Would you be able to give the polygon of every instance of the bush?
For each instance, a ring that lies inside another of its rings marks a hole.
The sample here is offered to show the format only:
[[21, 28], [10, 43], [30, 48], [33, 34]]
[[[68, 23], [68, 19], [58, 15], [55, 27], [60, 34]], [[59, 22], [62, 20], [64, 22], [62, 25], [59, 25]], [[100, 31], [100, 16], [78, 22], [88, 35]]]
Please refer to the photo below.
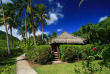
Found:
[[102, 53], [103, 60], [103, 64], [105, 64], [105, 66], [110, 68], [110, 45], [106, 45], [103, 50]]
[[[101, 53], [104, 46], [100, 45], [60, 45], [61, 56], [61, 60], [64, 61], [70, 61], [70, 58], [72, 60], [76, 58], [78, 59], [81, 58], [82, 60], [82, 56], [84, 53], [84, 57], [86, 60], [88, 56], [94, 56], [95, 54], [96, 59], [99, 59], [100, 57], [96, 55], [99, 55]], [[97, 51], [94, 51], [93, 48], [94, 47], [98, 48], [97, 49]], [[74, 57], [74, 58], [73, 59], [73, 57]]]
[[[8, 57], [9, 56], [8, 53], [8, 48], [6, 47], [0, 47], [0, 60], [3, 60], [4, 57]], [[17, 56], [18, 54], [23, 52], [23, 49], [19, 48], [10, 48], [11, 54], [11, 56]]]
[[52, 57], [51, 52], [51, 51], [48, 45], [41, 45], [39, 46], [32, 46], [28, 48], [27, 48], [26, 52], [26, 56], [29, 57], [27, 58], [34, 62], [40, 63], [41, 64], [45, 64], [50, 61]]
[[72, 57], [73, 59], [73, 55], [75, 55], [75, 50], [73, 46], [69, 45], [60, 45], [61, 56], [61, 60], [64, 61], [68, 61], [69, 62], [73, 60]]
[[0, 40], [0, 47], [7, 47], [7, 41], [5, 40]]

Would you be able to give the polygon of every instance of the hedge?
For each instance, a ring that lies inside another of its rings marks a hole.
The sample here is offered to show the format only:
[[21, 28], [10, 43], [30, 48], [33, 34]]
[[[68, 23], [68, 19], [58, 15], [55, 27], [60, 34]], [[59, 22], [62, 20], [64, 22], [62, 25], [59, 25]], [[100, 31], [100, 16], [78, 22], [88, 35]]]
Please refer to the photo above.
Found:
[[0, 40], [0, 47], [7, 47], [7, 41], [5, 40]]
[[33, 62], [36, 62], [41, 64], [45, 64], [51, 61], [52, 55], [50, 49], [48, 45], [42, 45], [38, 46], [32, 46], [27, 48], [25, 52], [27, 57], [29, 57], [27, 58]]
[[[0, 59], [1, 61], [4, 57], [8, 57], [8, 48], [6, 47], [0, 47]], [[23, 49], [19, 48], [10, 48], [11, 54], [11, 56], [15, 56], [19, 53], [22, 53], [23, 51]]]
[[[60, 48], [59, 46], [61, 53], [61, 60], [64, 61], [70, 61], [75, 59], [75, 58], [79, 59], [79, 58], [83, 59], [82, 56], [82, 55], [86, 56], [84, 57], [85, 59], [89, 56], [94, 56], [95, 54], [96, 58], [97, 59], [101, 58], [96, 55], [98, 55], [103, 51], [101, 50], [105, 47], [102, 45], [60, 45]], [[95, 47], [97, 48], [97, 51], [93, 51], [94, 46]]]
[[109, 45], [105, 45], [105, 46], [102, 52], [103, 61], [102, 62], [106, 67], [110, 68], [110, 43]]

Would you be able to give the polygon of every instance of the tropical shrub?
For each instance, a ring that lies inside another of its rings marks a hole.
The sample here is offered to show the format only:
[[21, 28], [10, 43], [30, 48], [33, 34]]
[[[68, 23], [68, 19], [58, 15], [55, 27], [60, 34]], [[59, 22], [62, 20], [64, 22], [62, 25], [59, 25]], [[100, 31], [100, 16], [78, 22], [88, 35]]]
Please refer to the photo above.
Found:
[[[74, 60], [76, 57], [78, 59], [82, 59], [81, 55], [82, 57], [82, 53], [86, 54], [84, 56], [85, 59], [87, 59], [87, 57], [91, 56], [95, 56], [97, 60], [98, 59], [101, 59], [103, 57], [99, 57], [100, 53], [101, 53], [103, 48], [105, 47], [101, 45], [60, 45], [61, 56], [61, 60], [64, 61], [70, 61], [68, 60], [73, 59], [74, 56]], [[98, 49], [95, 51], [93, 49], [94, 47]]]
[[0, 40], [0, 47], [6, 47], [7, 45], [7, 41], [5, 40]]
[[6, 65], [6, 66], [0, 69], [0, 74], [13, 74], [12, 71], [13, 70], [14, 72], [16, 68], [14, 68], [9, 64]]
[[60, 45], [61, 56], [61, 60], [64, 61], [68, 61], [68, 62], [73, 60], [73, 55], [75, 55], [75, 48], [73, 46], [69, 45]]
[[[0, 47], [0, 60], [3, 60], [4, 57], [8, 57], [9, 56], [8, 53], [8, 48], [6, 47]], [[11, 52], [11, 56], [17, 56], [19, 52], [20, 53], [23, 53], [23, 49], [19, 48], [10, 48]]]
[[26, 55], [28, 58], [29, 59], [34, 62], [40, 63], [41, 64], [45, 64], [50, 61], [51, 61], [52, 55], [51, 56], [51, 51], [48, 45], [41, 45], [39, 46], [33, 46], [29, 47], [26, 51]]
[[24, 49], [22, 48], [11, 48], [11, 55], [12, 55], [16, 56], [18, 52], [19, 53], [23, 53], [24, 51]]
[[110, 45], [106, 45], [103, 50], [102, 53], [103, 60], [103, 64], [105, 64], [105, 66], [110, 68]]

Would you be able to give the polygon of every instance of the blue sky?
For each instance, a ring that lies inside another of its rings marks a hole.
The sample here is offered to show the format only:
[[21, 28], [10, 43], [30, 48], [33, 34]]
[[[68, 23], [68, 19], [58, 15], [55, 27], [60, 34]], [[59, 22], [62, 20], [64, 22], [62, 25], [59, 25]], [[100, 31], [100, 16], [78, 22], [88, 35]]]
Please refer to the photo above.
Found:
[[[110, 14], [110, 0], [85, 0], [82, 4], [80, 8], [79, 9], [79, 4], [80, 0], [33, 0], [33, 5], [37, 3], [38, 4], [42, 3], [46, 5], [50, 11], [49, 13], [48, 13], [51, 19], [51, 21], [47, 21], [48, 23], [48, 25], [44, 27], [44, 33], [47, 34], [52, 34], [53, 31], [55, 31], [59, 34], [65, 31], [69, 33], [72, 33], [78, 31], [82, 25], [86, 25], [88, 23], [94, 23], [94, 24], [98, 23], [103, 20], [107, 18]], [[42, 26], [39, 26], [38, 31], [37, 33], [36, 31], [36, 35], [42, 34], [41, 33]], [[3, 0], [4, 3], [10, 2], [10, 0]], [[22, 17], [24, 17], [23, 15]]]
[[[50, 11], [49, 15], [53, 17], [51, 17], [53, 21], [52, 23], [47, 26], [44, 27], [44, 31], [46, 32], [46, 31], [50, 33], [50, 35], [53, 31], [57, 31], [58, 35], [59, 34], [65, 31], [71, 33], [75, 32], [75, 31], [79, 30], [82, 25], [86, 25], [88, 23], [93, 23], [95, 24], [104, 19], [109, 15], [110, 15], [110, 0], [85, 0], [82, 4], [80, 8], [79, 9], [79, 4], [80, 0], [44, 0], [46, 1], [42, 0], [39, 0], [39, 2], [35, 0], [34, 1], [34, 3], [38, 3], [43, 2], [47, 7], [48, 5], [48, 8], [52, 10]], [[39, 29], [41, 30], [41, 25]]]

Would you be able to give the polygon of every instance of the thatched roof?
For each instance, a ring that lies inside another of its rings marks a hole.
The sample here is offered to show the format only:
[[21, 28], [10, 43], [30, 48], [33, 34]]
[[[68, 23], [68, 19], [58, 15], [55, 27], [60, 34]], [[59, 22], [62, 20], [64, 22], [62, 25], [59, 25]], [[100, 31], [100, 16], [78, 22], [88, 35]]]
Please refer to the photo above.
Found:
[[62, 33], [52, 40], [51, 40], [49, 44], [57, 43], [61, 43], [72, 44], [85, 44], [85, 39], [74, 35], [72, 34], [66, 33], [68, 32], [64, 32]]

